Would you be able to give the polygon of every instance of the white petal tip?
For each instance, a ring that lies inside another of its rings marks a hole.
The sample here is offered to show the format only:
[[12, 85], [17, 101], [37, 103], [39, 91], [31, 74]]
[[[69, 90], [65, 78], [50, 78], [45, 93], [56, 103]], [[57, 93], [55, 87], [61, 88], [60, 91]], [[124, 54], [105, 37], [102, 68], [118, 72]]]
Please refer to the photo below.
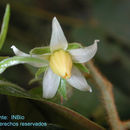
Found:
[[57, 20], [57, 18], [55, 17], [53, 17], [53, 20]]
[[95, 39], [94, 44], [98, 44], [96, 43], [100, 42], [100, 40], [96, 40]]
[[13, 45], [12, 44], [11, 48], [13, 51], [15, 55], [20, 56], [31, 56], [21, 51]]
[[16, 47], [13, 45], [12, 44], [11, 49], [14, 49]]
[[61, 49], [66, 50], [68, 46], [68, 43], [66, 39], [63, 31], [61, 27], [59, 22], [58, 21], [56, 17], [54, 17], [52, 21], [52, 33], [50, 43], [50, 48], [51, 52], [52, 52], [56, 50]]
[[92, 89], [90, 87], [89, 92], [92, 93]]
[[11, 47], [11, 48], [15, 54], [19, 51], [13, 44]]
[[59, 23], [56, 17], [54, 17], [52, 21], [54, 25], [54, 23]]

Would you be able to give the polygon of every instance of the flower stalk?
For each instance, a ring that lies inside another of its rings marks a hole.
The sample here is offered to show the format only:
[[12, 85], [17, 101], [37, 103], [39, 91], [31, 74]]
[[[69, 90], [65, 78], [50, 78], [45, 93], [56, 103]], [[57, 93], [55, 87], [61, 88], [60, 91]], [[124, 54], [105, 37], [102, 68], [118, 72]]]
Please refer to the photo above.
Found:
[[86, 65], [90, 71], [91, 75], [91, 79], [92, 81], [95, 85], [96, 86], [97, 86], [101, 94], [101, 97], [103, 101], [104, 105], [105, 108], [107, 113], [108, 119], [110, 125], [112, 130], [125, 130], [125, 129], [120, 120], [116, 107], [113, 94], [112, 89], [112, 85], [107, 79], [103, 77], [96, 67], [94, 66], [93, 62], [88, 62]]

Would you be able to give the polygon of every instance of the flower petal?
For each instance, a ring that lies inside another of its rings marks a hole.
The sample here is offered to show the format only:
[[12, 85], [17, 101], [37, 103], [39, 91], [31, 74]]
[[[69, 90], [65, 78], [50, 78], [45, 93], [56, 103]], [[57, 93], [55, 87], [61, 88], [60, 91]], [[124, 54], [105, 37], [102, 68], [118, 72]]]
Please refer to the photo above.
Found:
[[21, 51], [13, 45], [12, 44], [11, 49], [13, 49], [13, 51], [17, 57], [18, 56], [30, 57], [39, 58], [37, 59], [41, 59], [46, 62], [44, 63], [46, 64], [42, 63], [37, 63], [39, 62], [33, 63], [27, 63], [35, 67], [40, 67], [47, 66], [49, 64], [47, 60], [47, 55], [43, 56], [45, 55], [30, 55], [25, 53]]
[[50, 98], [54, 97], [58, 89], [58, 88], [60, 81], [60, 77], [52, 72], [51, 68], [50, 68], [45, 72], [43, 80], [43, 97], [46, 98]]
[[13, 49], [13, 53], [14, 51], [15, 55], [20, 56], [27, 56], [31, 57], [29, 56], [39, 58], [41, 59], [48, 60], [50, 55], [51, 55], [51, 53], [39, 54], [35, 55], [37, 54], [33, 55], [35, 54], [27, 54], [23, 52], [17, 48], [13, 45], [12, 44], [11, 49]]
[[56, 18], [57, 17], [54, 17], [52, 23], [52, 32], [50, 44], [50, 48], [51, 52], [56, 51], [54, 50], [62, 49], [66, 50], [68, 46], [68, 43], [63, 32], [61, 27], [59, 23]]
[[11, 49], [13, 49], [13, 52], [16, 54], [14, 55], [21, 56], [30, 56], [30, 55], [25, 53], [21, 51], [13, 45], [12, 44]]
[[90, 86], [88, 84], [86, 80], [79, 70], [74, 66], [73, 65], [72, 71], [72, 75], [70, 79], [67, 79], [67, 82], [75, 88], [76, 88], [82, 91], [88, 91], [92, 92], [92, 90]]
[[99, 42], [99, 40], [95, 40], [94, 42], [95, 43], [89, 46], [84, 48], [74, 49], [69, 51], [70, 55], [71, 53], [72, 59], [73, 61], [77, 63], [83, 63], [89, 61], [92, 57], [93, 59], [93, 57], [97, 51], [97, 42]]

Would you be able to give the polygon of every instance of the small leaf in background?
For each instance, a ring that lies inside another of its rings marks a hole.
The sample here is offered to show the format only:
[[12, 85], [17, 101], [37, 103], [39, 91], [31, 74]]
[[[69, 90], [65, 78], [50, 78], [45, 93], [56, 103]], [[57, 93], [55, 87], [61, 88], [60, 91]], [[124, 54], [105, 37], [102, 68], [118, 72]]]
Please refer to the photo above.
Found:
[[4, 43], [7, 33], [9, 21], [10, 13], [10, 6], [11, 5], [7, 4], [6, 9], [3, 20], [2, 25], [1, 31], [0, 34], [0, 51]]
[[74, 65], [82, 71], [88, 73], [89, 73], [89, 71], [86, 66], [85, 66], [82, 64], [78, 63], [74, 63]]
[[47, 61], [32, 57], [24, 57], [20, 56], [22, 57], [18, 56], [15, 56], [11, 58], [8, 58], [0, 62], [0, 73], [4, 72], [5, 69], [11, 66], [16, 65], [22, 63], [27, 63], [33, 65], [37, 64], [36, 63], [40, 65], [41, 63], [41, 65], [44, 64], [42, 65], [47, 64]]
[[66, 99], [67, 99], [66, 86], [66, 80], [61, 78], [60, 83], [60, 85], [58, 91], [63, 98]]
[[82, 47], [82, 45], [78, 43], [69, 43], [68, 46], [67, 50], [80, 48]]

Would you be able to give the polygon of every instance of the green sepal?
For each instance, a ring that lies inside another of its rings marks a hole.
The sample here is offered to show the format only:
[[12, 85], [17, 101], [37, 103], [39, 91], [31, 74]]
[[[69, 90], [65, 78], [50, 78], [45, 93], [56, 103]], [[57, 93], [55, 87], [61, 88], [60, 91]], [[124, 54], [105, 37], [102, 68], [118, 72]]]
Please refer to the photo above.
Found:
[[75, 49], [82, 48], [82, 45], [79, 43], [69, 43], [68, 46], [67, 50]]
[[90, 73], [86, 66], [80, 63], [74, 63], [74, 65], [82, 71], [88, 73]]
[[46, 66], [39, 68], [36, 73], [35, 76], [36, 80], [44, 71], [45, 73], [45, 71], [47, 68], [47, 66]]
[[30, 52], [31, 56], [33, 54], [39, 55], [47, 53], [50, 53], [50, 47], [48, 46], [44, 47], [39, 47], [33, 48]]
[[10, 15], [10, 5], [8, 4], [7, 3], [6, 8], [3, 20], [0, 34], [0, 51], [4, 43], [7, 33], [9, 21]]
[[42, 81], [42, 78], [34, 78], [30, 80], [28, 84], [30, 85], [36, 82]]
[[27, 57], [19, 56], [16, 56], [12, 57], [5, 59], [0, 62], [0, 74], [5, 71], [5, 69], [11, 66], [12, 66], [23, 63], [33, 64], [37, 63], [42, 64], [47, 64], [47, 60], [46, 62], [45, 60], [33, 57]]
[[[49, 53], [51, 53], [50, 48], [51, 47], [47, 46], [45, 47], [39, 47], [33, 48], [30, 52], [31, 56], [33, 54], [39, 55]], [[81, 48], [82, 46], [82, 45], [78, 43], [71, 43], [67, 45], [69, 46], [68, 47], [67, 50]]]
[[67, 95], [66, 86], [66, 80], [62, 78], [61, 77], [60, 84], [58, 90], [59, 94], [65, 99], [67, 99]]
[[44, 73], [47, 68], [47, 66], [46, 66], [39, 68], [35, 74], [35, 78], [34, 78], [29, 81], [29, 85], [33, 84], [34, 83], [42, 80], [44, 78], [38, 77], [43, 73]]

